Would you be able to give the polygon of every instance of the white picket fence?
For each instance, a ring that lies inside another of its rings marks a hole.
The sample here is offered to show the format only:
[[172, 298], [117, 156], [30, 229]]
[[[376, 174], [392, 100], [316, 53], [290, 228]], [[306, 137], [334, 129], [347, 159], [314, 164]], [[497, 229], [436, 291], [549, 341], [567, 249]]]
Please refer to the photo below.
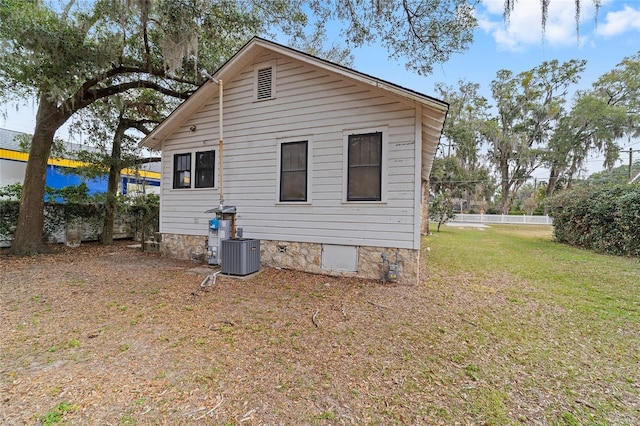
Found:
[[493, 224], [524, 224], [547, 225], [552, 225], [553, 222], [551, 217], [547, 216], [514, 215], [490, 214], [467, 214], [457, 213], [451, 221], [456, 222], [478, 223]]

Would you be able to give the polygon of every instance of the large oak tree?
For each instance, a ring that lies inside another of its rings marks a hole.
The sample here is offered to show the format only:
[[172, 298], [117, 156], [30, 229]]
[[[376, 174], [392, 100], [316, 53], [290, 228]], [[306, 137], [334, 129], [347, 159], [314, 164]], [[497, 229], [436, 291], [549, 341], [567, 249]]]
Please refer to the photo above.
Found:
[[160, 161], [158, 157], [142, 157], [139, 142], [141, 137], [149, 133], [154, 125], [158, 124], [167, 113], [176, 106], [174, 99], [163, 96], [152, 90], [145, 90], [130, 96], [123, 94], [106, 98], [99, 102], [95, 102], [72, 118], [74, 122], [73, 130], [83, 134], [92, 149], [78, 152], [78, 159], [83, 162], [84, 166], [77, 168], [76, 172], [87, 178], [94, 178], [108, 176], [107, 191], [104, 195], [104, 218], [101, 236], [101, 243], [107, 245], [113, 243], [113, 230], [118, 202], [118, 192], [123, 168], [139, 169], [143, 163]]
[[488, 145], [488, 158], [498, 171], [500, 179], [501, 209], [503, 214], [507, 214], [515, 194], [535, 170], [543, 164], [548, 143], [565, 111], [566, 99], [569, 87], [578, 81], [587, 62], [580, 60], [571, 60], [559, 65], [557, 60], [544, 62], [535, 68], [515, 75], [510, 70], [500, 70], [490, 85], [497, 112], [496, 116], [487, 122], [483, 130], [484, 138]]
[[70, 1], [49, 6], [38, 0], [0, 0], [0, 93], [6, 99], [36, 98], [38, 105], [35, 127], [28, 160], [17, 226], [11, 251], [17, 254], [37, 253], [46, 250], [42, 240], [44, 195], [46, 168], [55, 132], [75, 114], [98, 100], [124, 93], [148, 88], [168, 96], [186, 98], [198, 82], [198, 65], [217, 66], [243, 44], [250, 35], [264, 30], [270, 22], [288, 17], [287, 22], [303, 20], [302, 15], [290, 12], [279, 0], [262, 0], [259, 8], [249, 2], [214, 2], [199, 0], [97, 0], [90, 3]]

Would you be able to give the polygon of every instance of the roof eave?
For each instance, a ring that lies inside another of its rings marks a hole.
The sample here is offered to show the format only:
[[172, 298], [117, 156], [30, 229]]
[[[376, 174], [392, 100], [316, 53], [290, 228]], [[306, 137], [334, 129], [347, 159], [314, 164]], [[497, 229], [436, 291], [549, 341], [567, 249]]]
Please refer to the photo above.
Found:
[[[425, 106], [446, 116], [449, 106], [446, 102], [437, 99], [345, 67], [267, 40], [255, 36], [247, 43], [212, 75], [215, 80], [230, 81], [237, 72], [247, 63], [251, 62], [264, 48], [343, 76], [380, 89]], [[140, 142], [140, 146], [161, 151], [164, 140], [172, 134], [178, 123], [184, 121], [184, 116], [195, 110], [217, 93], [218, 85], [211, 80], [207, 80], [186, 100], [178, 107], [147, 136]]]
[[257, 37], [253, 40], [255, 44], [288, 56], [293, 56], [299, 60], [324, 69], [358, 81], [387, 91], [409, 99], [438, 110], [446, 112], [449, 106], [446, 102], [377, 78], [343, 66], [322, 59], [270, 41]]
[[171, 113], [171, 114], [156, 126], [139, 144], [140, 147], [146, 147], [155, 150], [161, 150], [164, 140], [172, 134], [177, 124], [184, 120], [183, 116], [187, 115], [191, 112], [196, 110], [205, 102], [217, 93], [217, 85], [211, 80], [206, 81], [192, 94], [175, 109]]

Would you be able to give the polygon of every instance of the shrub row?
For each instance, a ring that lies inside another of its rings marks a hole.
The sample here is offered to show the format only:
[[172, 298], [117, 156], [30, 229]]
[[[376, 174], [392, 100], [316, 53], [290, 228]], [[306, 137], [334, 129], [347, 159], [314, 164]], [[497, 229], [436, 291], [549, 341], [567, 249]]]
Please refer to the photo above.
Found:
[[[104, 216], [104, 204], [98, 202], [86, 203], [66, 202], [68, 203], [46, 202], [45, 207], [43, 237], [45, 241], [55, 242], [56, 238], [54, 236], [64, 230], [67, 222], [77, 218], [93, 219], [97, 228], [92, 234], [101, 232], [102, 221]], [[152, 194], [145, 197], [138, 197], [134, 199], [135, 202], [125, 202], [130, 200], [122, 200], [117, 207], [118, 217], [128, 224], [132, 233], [136, 235], [147, 217], [158, 207], [159, 198]], [[17, 222], [19, 211], [19, 201], [0, 199], [0, 247], [6, 247], [12, 239]], [[157, 218], [151, 225], [154, 231], [158, 229]]]
[[623, 184], [614, 186], [590, 188], [581, 188], [564, 192], [546, 201], [550, 209], [549, 215], [554, 219], [554, 234], [557, 241], [590, 249], [604, 253], [631, 256], [640, 256], [640, 186]]

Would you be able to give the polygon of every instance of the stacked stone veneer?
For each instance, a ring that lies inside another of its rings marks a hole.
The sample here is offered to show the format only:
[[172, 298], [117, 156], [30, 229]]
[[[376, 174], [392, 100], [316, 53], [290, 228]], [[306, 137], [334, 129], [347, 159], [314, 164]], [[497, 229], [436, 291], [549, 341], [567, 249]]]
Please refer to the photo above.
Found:
[[[368, 246], [357, 246], [358, 264], [358, 272], [322, 269], [322, 244], [295, 242], [261, 240], [261, 264], [267, 266], [335, 276], [357, 277], [378, 280], [382, 280], [382, 263], [381, 252], [385, 252], [391, 261], [395, 261], [395, 249]], [[207, 237], [199, 236], [172, 234], [162, 234], [162, 241], [159, 249], [163, 255], [168, 257], [206, 262]], [[419, 273], [420, 251], [411, 249], [398, 249], [399, 278], [398, 283], [415, 285], [419, 280]]]
[[189, 259], [195, 262], [206, 262], [207, 242], [207, 236], [200, 236], [176, 234], [168, 234], [164, 233], [161, 235], [160, 250], [162, 255], [170, 258], [181, 259]]

